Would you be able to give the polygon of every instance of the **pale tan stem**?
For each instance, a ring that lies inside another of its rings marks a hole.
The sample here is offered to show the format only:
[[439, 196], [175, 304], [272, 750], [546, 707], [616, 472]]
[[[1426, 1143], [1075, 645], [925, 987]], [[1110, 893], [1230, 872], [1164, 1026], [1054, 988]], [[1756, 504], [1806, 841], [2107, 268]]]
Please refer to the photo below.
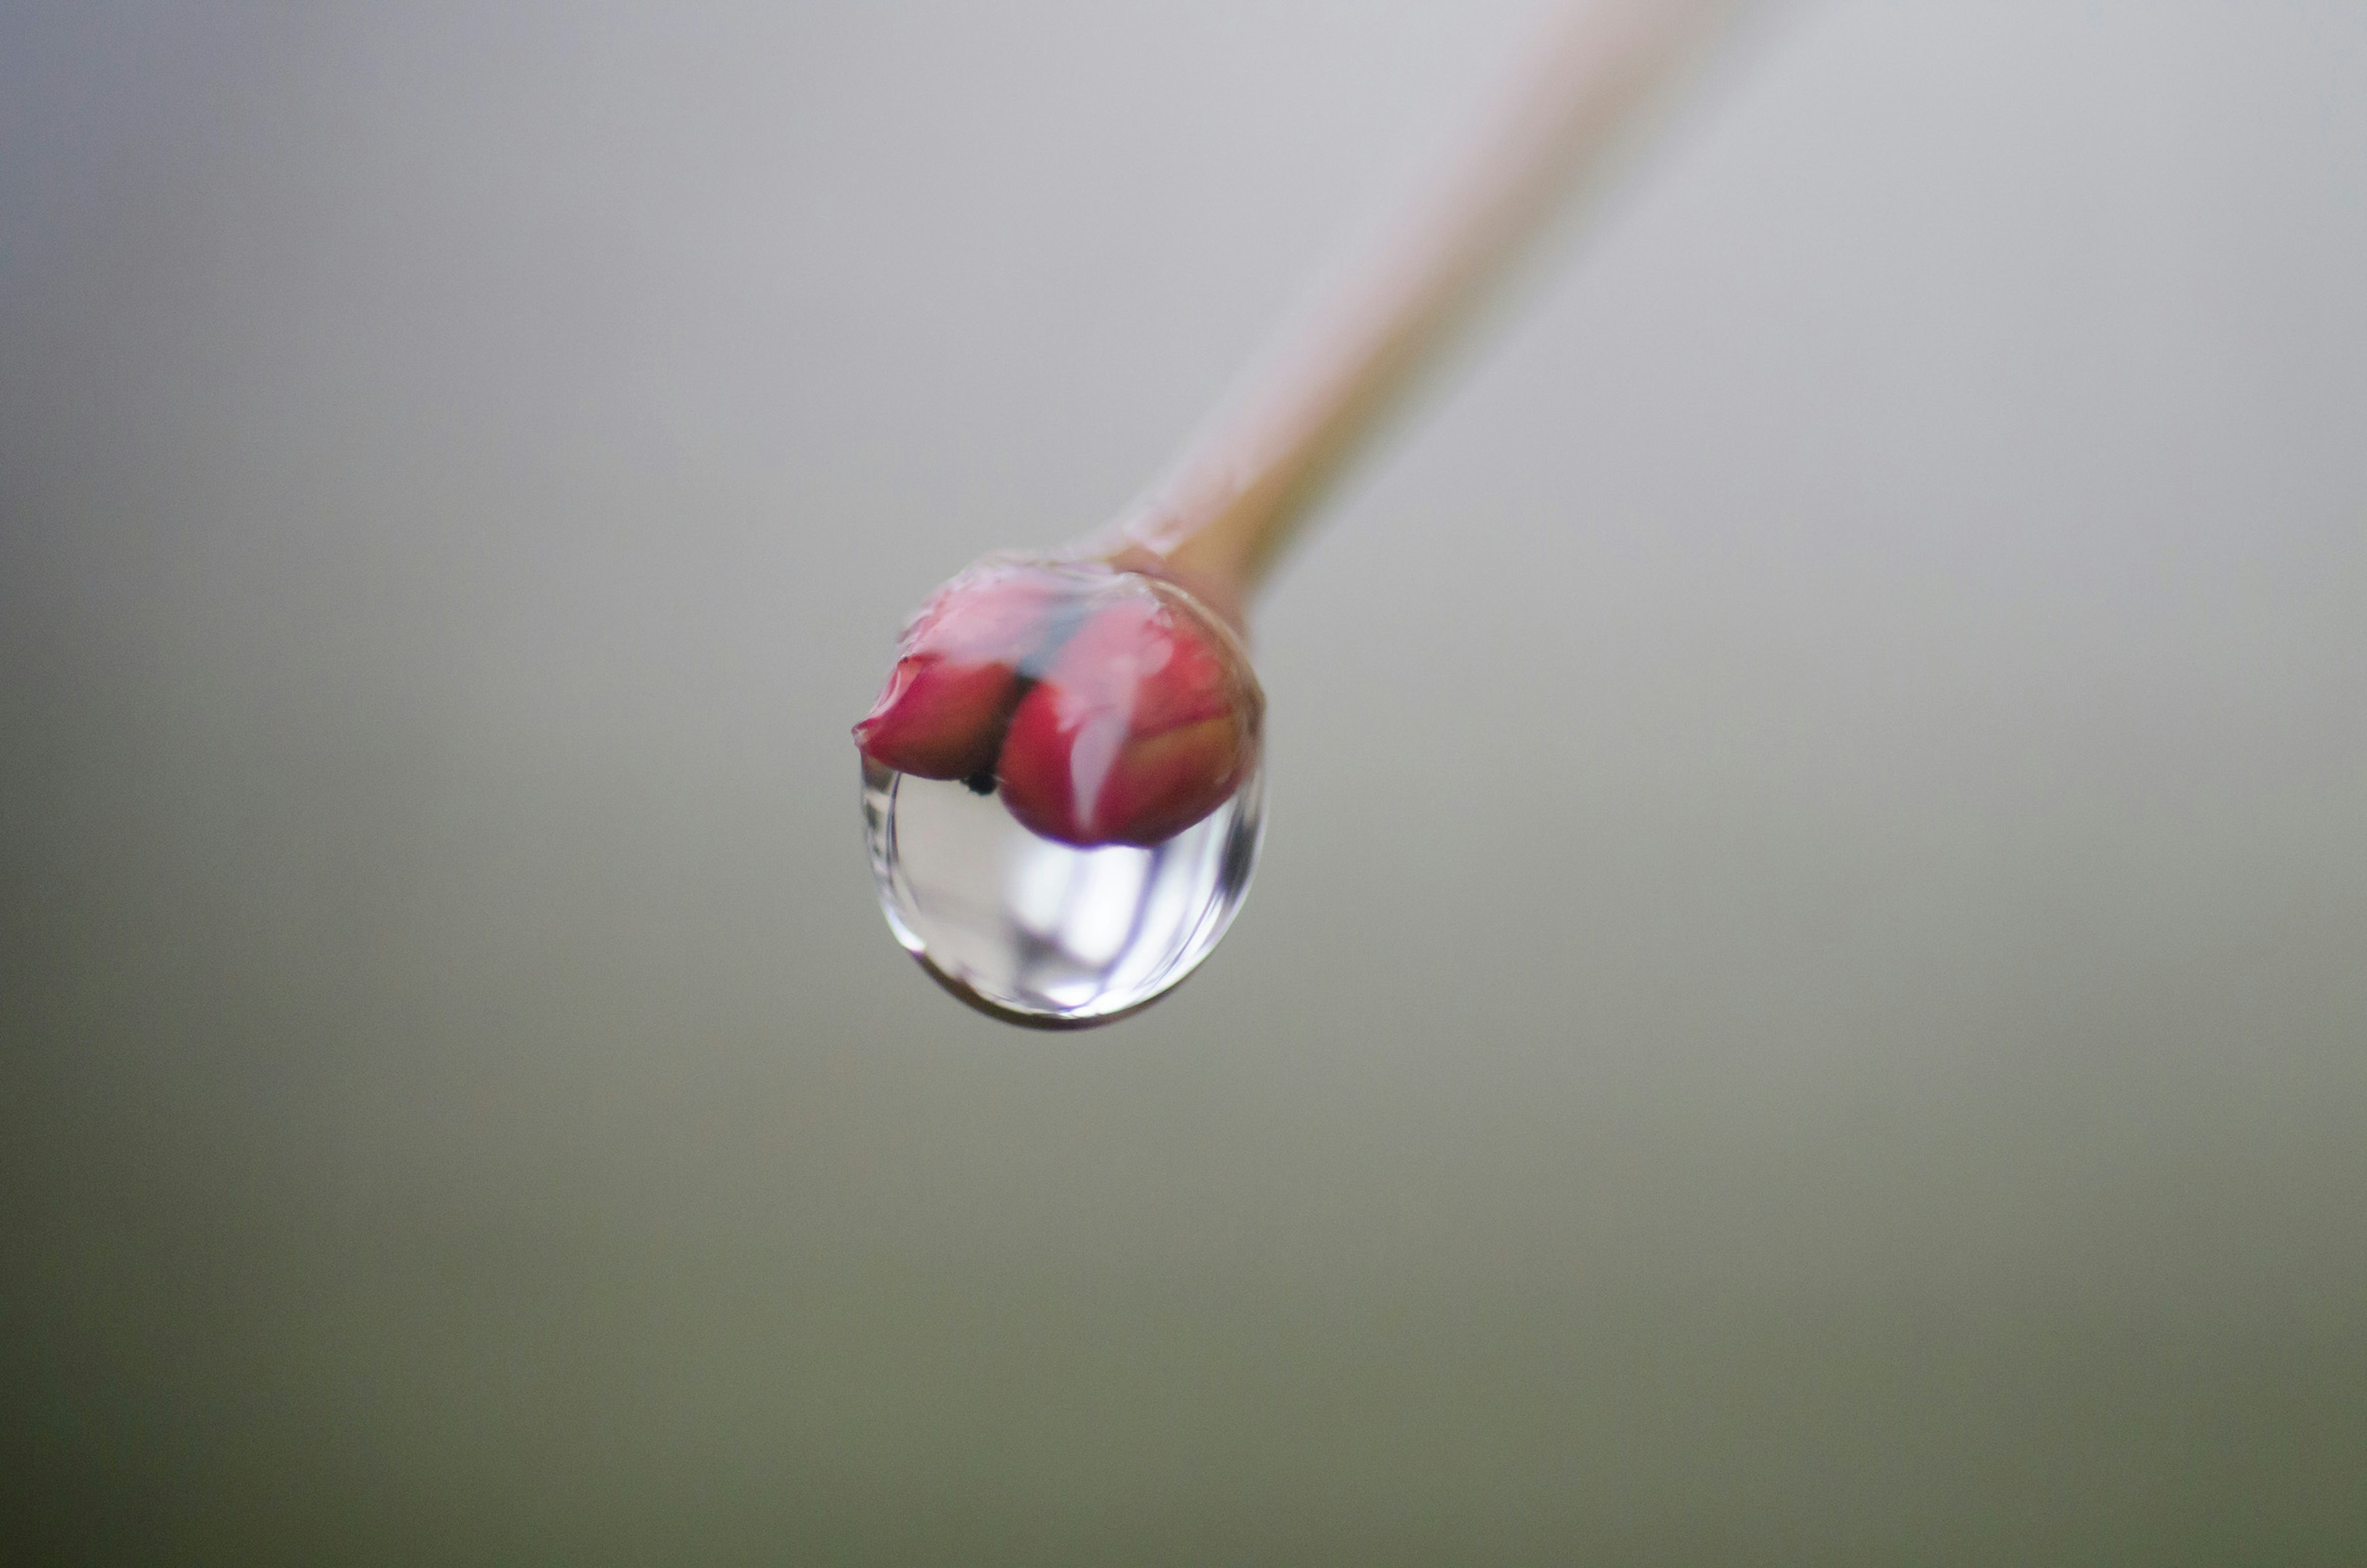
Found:
[[1104, 536], [1115, 554], [1152, 557], [1239, 618], [1240, 599], [1258, 583], [1326, 483], [1444, 342], [1491, 279], [1557, 205], [1557, 197], [1599, 169], [1637, 112], [1739, 5], [1738, 0], [1583, 0], [1554, 34], [1498, 118], [1437, 189], [1326, 308], [1263, 362], [1264, 367], [1195, 439], [1170, 470]]

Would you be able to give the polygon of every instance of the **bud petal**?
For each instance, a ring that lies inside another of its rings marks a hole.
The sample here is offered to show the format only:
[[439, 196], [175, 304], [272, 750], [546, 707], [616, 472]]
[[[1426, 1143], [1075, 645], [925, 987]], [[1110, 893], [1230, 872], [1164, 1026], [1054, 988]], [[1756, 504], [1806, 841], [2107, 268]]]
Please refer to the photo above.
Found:
[[869, 760], [899, 772], [930, 779], [960, 779], [987, 774], [994, 765], [1010, 716], [1023, 692], [1022, 666], [1044, 651], [1061, 585], [1042, 571], [1026, 568], [1000, 568], [965, 573], [938, 591], [914, 619], [902, 638], [898, 662], [870, 714], [853, 728], [857, 747]]
[[1196, 615], [1146, 586], [1116, 597], [1093, 611], [1016, 705], [996, 769], [1005, 806], [1021, 823], [1040, 835], [1082, 848], [1115, 843], [1154, 845], [1202, 819], [1230, 797], [1253, 761], [1261, 703], [1237, 647]]

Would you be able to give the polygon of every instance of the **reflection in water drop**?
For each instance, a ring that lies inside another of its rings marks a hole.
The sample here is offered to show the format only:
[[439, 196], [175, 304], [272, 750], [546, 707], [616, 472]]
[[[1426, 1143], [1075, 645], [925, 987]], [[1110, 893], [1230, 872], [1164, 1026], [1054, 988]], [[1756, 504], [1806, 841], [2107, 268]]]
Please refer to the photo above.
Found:
[[1082, 850], [1038, 837], [1014, 820], [996, 795], [979, 795], [963, 783], [911, 777], [866, 761], [864, 768], [864, 823], [887, 920], [901, 943], [955, 995], [995, 1017], [1042, 1028], [1071, 1028], [1108, 1021], [1149, 1003], [1184, 979], [1222, 937], [1248, 888], [1262, 830], [1262, 776], [1254, 768], [1227, 804], [1179, 834], [1150, 848], [1120, 844]]

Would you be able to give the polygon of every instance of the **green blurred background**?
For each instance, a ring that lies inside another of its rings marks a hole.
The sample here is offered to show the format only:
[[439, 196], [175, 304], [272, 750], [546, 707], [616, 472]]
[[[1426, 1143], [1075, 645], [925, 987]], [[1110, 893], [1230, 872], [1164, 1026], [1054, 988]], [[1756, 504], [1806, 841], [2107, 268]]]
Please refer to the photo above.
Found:
[[1168, 1004], [1101, 1033], [1039, 1038], [966, 1015], [912, 967], [873, 907], [848, 740], [908, 608], [980, 550], [1064, 539], [1122, 503], [1314, 276], [1465, 120], [1541, 13], [1536, 0], [1097, 5], [9, 6], [0, 21], [0, 1557], [11, 1562], [2367, 1562], [2367, 8], [2348, 3], [1828, 3], [1759, 24], [1508, 316], [1342, 493], [1262, 610], [1274, 819], [1257, 888], [1226, 947]]

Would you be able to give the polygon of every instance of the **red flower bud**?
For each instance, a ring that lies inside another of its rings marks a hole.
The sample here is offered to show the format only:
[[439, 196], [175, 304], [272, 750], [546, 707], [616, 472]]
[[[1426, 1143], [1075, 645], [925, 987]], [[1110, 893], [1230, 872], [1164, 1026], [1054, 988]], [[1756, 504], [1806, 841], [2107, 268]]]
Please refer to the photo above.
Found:
[[1136, 579], [1136, 585], [1100, 604], [1055, 656], [1013, 713], [997, 771], [1005, 806], [1021, 823], [1041, 836], [1085, 848], [1113, 843], [1154, 845], [1208, 816], [1230, 796], [1254, 761], [1262, 700], [1238, 646], [1196, 614]]
[[1023, 694], [1022, 666], [1043, 652], [1050, 637], [1053, 610], [1066, 585], [1038, 568], [991, 567], [958, 576], [938, 591], [912, 621], [900, 642], [899, 660], [871, 713], [853, 728], [857, 747], [871, 761], [904, 773], [933, 779], [967, 779], [991, 773], [1013, 710]]

